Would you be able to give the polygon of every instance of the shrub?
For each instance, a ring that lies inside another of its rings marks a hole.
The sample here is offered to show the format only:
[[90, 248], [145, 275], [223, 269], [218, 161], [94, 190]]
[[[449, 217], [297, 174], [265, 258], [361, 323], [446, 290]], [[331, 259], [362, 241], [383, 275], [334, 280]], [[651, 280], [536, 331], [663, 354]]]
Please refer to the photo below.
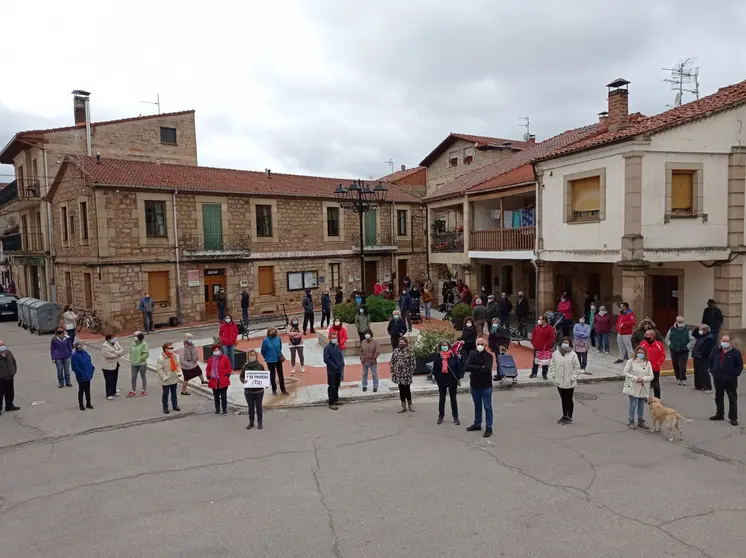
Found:
[[452, 343], [458, 338], [459, 334], [453, 328], [450, 323], [444, 322], [437, 323], [430, 322], [427, 328], [420, 329], [420, 333], [414, 347], [414, 353], [417, 358], [425, 358], [436, 354], [440, 349], [440, 342], [445, 339]]
[[472, 309], [470, 305], [461, 303], [455, 305], [451, 311], [451, 318], [456, 319], [461, 319], [472, 316]]
[[369, 296], [366, 300], [365, 307], [369, 315], [372, 322], [381, 322], [388, 321], [393, 313], [397, 306], [397, 302], [387, 300], [380, 296]]
[[355, 303], [341, 303], [333, 306], [333, 315], [335, 319], [340, 319], [344, 323], [350, 324], [354, 323], [357, 312], [357, 307]]

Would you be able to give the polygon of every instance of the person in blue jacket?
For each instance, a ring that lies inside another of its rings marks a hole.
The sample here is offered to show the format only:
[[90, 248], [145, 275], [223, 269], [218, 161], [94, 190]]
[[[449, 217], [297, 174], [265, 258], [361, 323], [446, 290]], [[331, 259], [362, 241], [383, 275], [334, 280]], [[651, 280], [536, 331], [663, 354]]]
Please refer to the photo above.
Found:
[[277, 329], [273, 327], [268, 329], [267, 336], [263, 341], [261, 347], [261, 354], [267, 364], [268, 370], [270, 373], [271, 386], [273, 395], [277, 396], [277, 388], [275, 374], [276, 373], [279, 379], [280, 389], [283, 395], [289, 395], [285, 387], [283, 369], [283, 363], [285, 358], [282, 352], [282, 343]]
[[[71, 359], [71, 366], [75, 375], [79, 386], [78, 395], [79, 407], [81, 411], [94, 408], [91, 403], [90, 386], [94, 373], [95, 367], [93, 366], [91, 356], [86, 350], [85, 342], [82, 340], [76, 340], [74, 344], [75, 351], [73, 353]], [[85, 395], [86, 403], [84, 407], [83, 399]]]
[[329, 401], [328, 404], [330, 410], [338, 410], [339, 400], [339, 389], [345, 364], [343, 353], [339, 346], [338, 338], [336, 333], [330, 331], [329, 336], [329, 342], [325, 347], [323, 353], [323, 358], [327, 368], [328, 392]]

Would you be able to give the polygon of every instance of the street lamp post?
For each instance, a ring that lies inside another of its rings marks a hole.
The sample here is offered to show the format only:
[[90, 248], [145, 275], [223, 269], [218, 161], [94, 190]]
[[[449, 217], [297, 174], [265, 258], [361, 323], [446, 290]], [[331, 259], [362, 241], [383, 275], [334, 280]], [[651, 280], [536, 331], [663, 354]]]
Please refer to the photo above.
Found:
[[339, 184], [334, 193], [336, 199], [342, 209], [358, 214], [359, 222], [359, 231], [361, 275], [361, 290], [365, 290], [366, 286], [365, 267], [364, 234], [363, 218], [366, 213], [377, 208], [387, 197], [388, 189], [380, 182], [373, 188], [365, 184], [362, 180], [358, 180], [347, 187]]

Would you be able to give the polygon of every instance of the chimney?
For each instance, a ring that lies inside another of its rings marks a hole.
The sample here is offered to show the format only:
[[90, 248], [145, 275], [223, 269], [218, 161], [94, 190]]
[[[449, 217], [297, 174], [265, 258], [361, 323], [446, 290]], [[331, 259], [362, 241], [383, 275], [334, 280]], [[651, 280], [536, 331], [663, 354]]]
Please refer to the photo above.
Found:
[[535, 144], [536, 138], [536, 136], [532, 134], [529, 136], [528, 142], [532, 144]]
[[99, 152], [97, 152], [96, 155], [96, 162], [97, 164], [101, 164], [101, 156]]
[[599, 127], [604, 130], [608, 130], [608, 113], [607, 111], [603, 111], [598, 113], [599, 123]]
[[405, 171], [406, 169], [406, 165], [402, 164], [401, 167], [401, 171]]
[[622, 78], [618, 78], [607, 85], [608, 91], [608, 128], [609, 132], [616, 132], [624, 129], [629, 126], [629, 92], [627, 87], [630, 82]]
[[76, 126], [85, 125], [86, 129], [86, 133], [87, 155], [90, 157], [92, 153], [91, 138], [90, 108], [89, 99], [90, 93], [82, 90], [75, 90], [71, 93], [74, 95], [74, 118]]
[[271, 179], [271, 169], [267, 168], [265, 170], [267, 179]]

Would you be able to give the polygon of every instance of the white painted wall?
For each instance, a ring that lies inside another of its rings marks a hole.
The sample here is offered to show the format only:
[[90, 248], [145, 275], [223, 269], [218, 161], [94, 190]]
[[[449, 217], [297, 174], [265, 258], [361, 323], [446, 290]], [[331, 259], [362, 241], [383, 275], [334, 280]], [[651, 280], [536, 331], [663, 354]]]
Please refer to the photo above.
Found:
[[475, 201], [472, 206], [473, 208], [473, 216], [474, 220], [473, 225], [473, 230], [477, 231], [499, 229], [502, 221], [492, 219], [491, 214], [494, 210], [499, 210], [500, 206], [499, 198], [493, 200]]

